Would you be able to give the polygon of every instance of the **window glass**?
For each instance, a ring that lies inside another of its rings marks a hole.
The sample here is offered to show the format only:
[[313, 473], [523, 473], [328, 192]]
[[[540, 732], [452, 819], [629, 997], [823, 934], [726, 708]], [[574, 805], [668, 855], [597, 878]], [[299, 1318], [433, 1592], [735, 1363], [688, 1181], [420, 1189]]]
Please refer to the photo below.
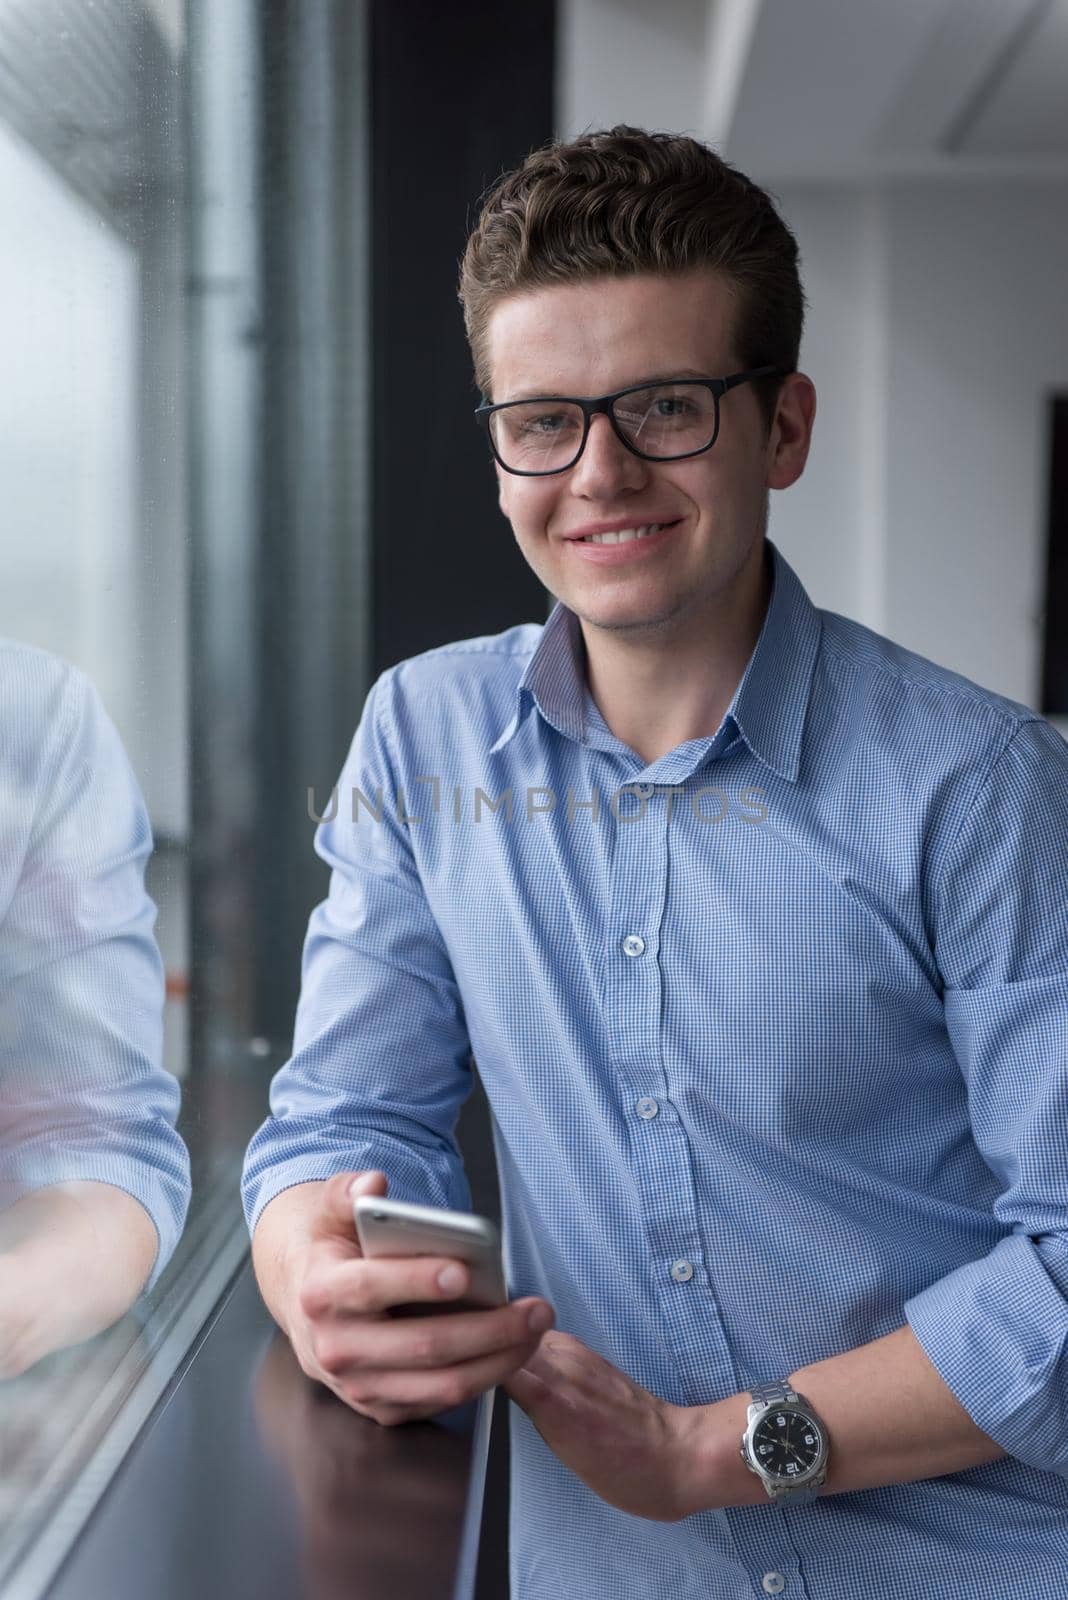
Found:
[[[251, 495], [261, 402], [255, 328], [259, 250], [256, 154], [260, 52], [252, 5], [188, 6], [181, 0], [0, 0], [0, 199], [6, 234], [0, 261], [0, 337], [6, 358], [0, 416], [5, 574], [0, 590], [0, 1437], [0, 1585], [32, 1580], [43, 1531], [76, 1532], [77, 1507], [89, 1508], [248, 1250], [237, 1189], [241, 1158], [287, 1044], [257, 1029], [248, 839], [255, 830], [252, 694]], [[218, 577], [231, 580], [226, 657], [214, 647], [220, 635]]]

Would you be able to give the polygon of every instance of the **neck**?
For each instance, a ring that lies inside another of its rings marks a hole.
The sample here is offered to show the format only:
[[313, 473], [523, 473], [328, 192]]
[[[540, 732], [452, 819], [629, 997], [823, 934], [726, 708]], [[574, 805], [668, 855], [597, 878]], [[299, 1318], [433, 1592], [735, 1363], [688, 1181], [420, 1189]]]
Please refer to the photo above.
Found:
[[638, 638], [581, 624], [586, 656], [586, 678], [592, 698], [610, 730], [648, 765], [688, 740], [713, 736], [718, 730], [754, 648], [767, 611], [772, 585], [772, 556], [762, 539], [756, 552], [712, 606], [695, 615], [676, 631]]

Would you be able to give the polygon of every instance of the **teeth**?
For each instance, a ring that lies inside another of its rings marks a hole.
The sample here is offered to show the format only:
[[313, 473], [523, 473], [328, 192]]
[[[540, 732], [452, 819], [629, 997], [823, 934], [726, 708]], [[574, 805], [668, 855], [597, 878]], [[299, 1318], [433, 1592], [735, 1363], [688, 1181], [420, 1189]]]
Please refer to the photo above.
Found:
[[616, 544], [630, 541], [645, 537], [660, 530], [664, 525], [655, 524], [635, 528], [625, 529], [607, 533], [586, 536], [579, 542], [592, 542], [602, 544]]

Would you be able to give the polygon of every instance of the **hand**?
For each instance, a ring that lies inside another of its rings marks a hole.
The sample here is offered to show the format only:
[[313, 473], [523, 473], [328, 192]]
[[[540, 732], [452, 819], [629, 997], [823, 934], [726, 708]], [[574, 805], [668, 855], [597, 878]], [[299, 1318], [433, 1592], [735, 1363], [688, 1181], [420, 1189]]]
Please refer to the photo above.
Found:
[[[424, 1419], [463, 1404], [500, 1383], [535, 1353], [542, 1334], [528, 1327], [528, 1317], [537, 1306], [553, 1316], [545, 1301], [529, 1297], [494, 1309], [449, 1311], [447, 1302], [464, 1297], [471, 1273], [465, 1264], [446, 1257], [364, 1258], [353, 1221], [352, 1192], [385, 1195], [388, 1181], [381, 1172], [339, 1174], [325, 1185], [310, 1231], [310, 1241], [294, 1278], [286, 1327], [302, 1370], [328, 1387], [357, 1412], [385, 1425]], [[442, 1306], [433, 1316], [391, 1316], [393, 1308], [417, 1303]], [[445, 1291], [437, 1283], [438, 1273], [449, 1264], [461, 1268], [461, 1282]]]
[[572, 1335], [554, 1330], [545, 1335], [537, 1351], [502, 1387], [525, 1412], [555, 1455], [606, 1502], [633, 1515], [673, 1523], [712, 1503], [697, 1498], [690, 1462], [699, 1408], [677, 1406], [657, 1398]]

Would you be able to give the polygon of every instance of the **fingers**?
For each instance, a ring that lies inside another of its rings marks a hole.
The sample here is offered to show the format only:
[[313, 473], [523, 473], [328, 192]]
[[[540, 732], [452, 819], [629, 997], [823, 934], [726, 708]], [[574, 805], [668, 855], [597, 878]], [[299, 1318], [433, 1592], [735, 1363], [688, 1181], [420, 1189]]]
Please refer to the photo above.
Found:
[[335, 1378], [352, 1378], [368, 1374], [437, 1373], [478, 1360], [492, 1359], [522, 1349], [525, 1357], [540, 1343], [541, 1333], [530, 1329], [530, 1312], [545, 1302], [529, 1298], [492, 1311], [468, 1311], [400, 1321], [386, 1319], [347, 1327], [342, 1323], [329, 1330], [317, 1344], [316, 1353], [322, 1367]]
[[541, 1334], [445, 1368], [360, 1369], [330, 1374], [330, 1386], [346, 1403], [384, 1425], [433, 1415], [464, 1404], [507, 1379], [531, 1358], [540, 1341]]
[[[469, 1285], [470, 1273], [465, 1264], [443, 1257], [422, 1256], [367, 1259], [358, 1255], [338, 1260], [327, 1254], [310, 1267], [299, 1292], [300, 1309], [313, 1321], [327, 1317], [381, 1316], [394, 1307], [422, 1302], [445, 1303], [461, 1298]], [[443, 1286], [439, 1280], [440, 1274], [450, 1268], [460, 1270], [455, 1285]]]

